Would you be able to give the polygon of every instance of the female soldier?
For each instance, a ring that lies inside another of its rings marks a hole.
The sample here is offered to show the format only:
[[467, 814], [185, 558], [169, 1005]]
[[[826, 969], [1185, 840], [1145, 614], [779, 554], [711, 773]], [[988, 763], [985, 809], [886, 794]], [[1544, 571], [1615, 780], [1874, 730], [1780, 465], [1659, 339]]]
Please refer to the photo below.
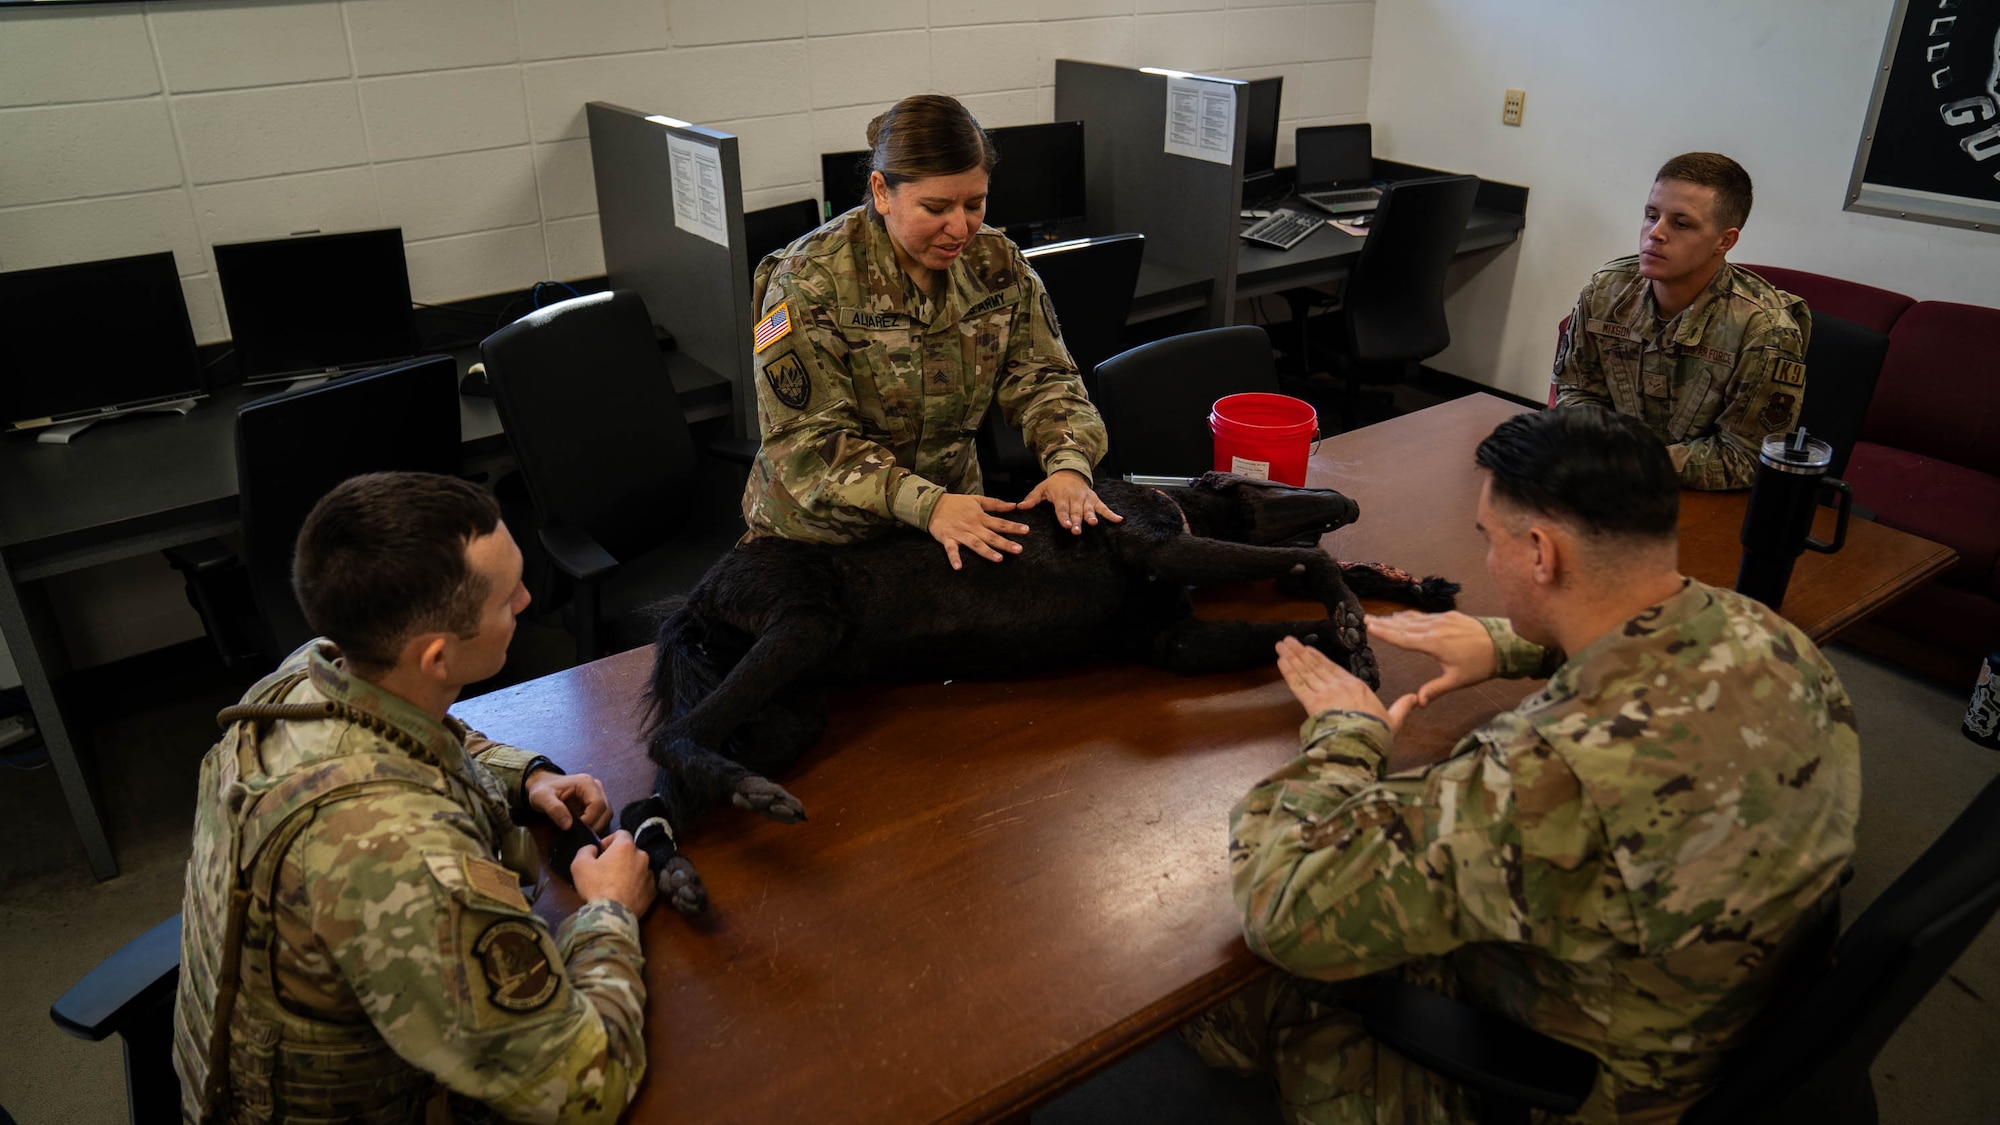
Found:
[[[1080, 535], [1085, 524], [1122, 520], [1093, 493], [1091, 471], [1105, 451], [1106, 435], [1059, 335], [1052, 304], [1018, 249], [1000, 231], [982, 227], [989, 176], [998, 154], [974, 118], [953, 98], [923, 94], [902, 100], [868, 125], [871, 200], [764, 260], [755, 279], [760, 309], [754, 344], [762, 444], [742, 504], [750, 533], [839, 544], [871, 537], [901, 523], [930, 531], [957, 570], [962, 547], [996, 563], [1022, 546], [1006, 536], [1029, 530], [1000, 514], [1049, 500], [1063, 526]], [[1048, 475], [1018, 505], [984, 496], [973, 438], [995, 397], [1009, 425], [1018, 426]]]

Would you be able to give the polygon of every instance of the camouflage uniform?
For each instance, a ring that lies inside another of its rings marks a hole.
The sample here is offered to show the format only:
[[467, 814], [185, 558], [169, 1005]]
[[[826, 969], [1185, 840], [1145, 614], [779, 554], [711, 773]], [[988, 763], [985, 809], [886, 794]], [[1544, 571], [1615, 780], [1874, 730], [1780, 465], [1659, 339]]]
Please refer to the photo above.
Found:
[[973, 441], [991, 402], [997, 398], [1007, 423], [1020, 429], [1047, 473], [1073, 468], [1087, 479], [1107, 447], [1104, 429], [1061, 340], [1052, 304], [1020, 251], [997, 230], [982, 227], [945, 273], [940, 296], [922, 293], [899, 265], [885, 225], [864, 206], [849, 212], [762, 261], [755, 280], [762, 317], [784, 309], [788, 330], [756, 353], [759, 419], [763, 441], [742, 502], [750, 533], [829, 543], [856, 542], [902, 523], [925, 530], [938, 499], [947, 493], [979, 494], [983, 486]]
[[1811, 325], [1805, 301], [1779, 290], [1752, 272], [1725, 262], [1709, 286], [1674, 318], [1660, 323], [1650, 281], [1639, 275], [1636, 254], [1607, 263], [1583, 289], [1573, 313], [1563, 322], [1555, 365], [1556, 405], [1597, 404], [1640, 418], [1665, 444], [1686, 446], [1687, 457], [1679, 478], [1688, 487], [1712, 490], [1747, 488], [1753, 482], [1763, 437], [1795, 428], [1806, 391], [1804, 355]]
[[345, 672], [331, 642], [304, 646], [246, 696], [246, 702], [324, 707], [329, 718], [235, 722], [205, 758], [184, 899], [182, 961], [175, 1021], [175, 1063], [182, 1085], [184, 1120], [199, 1120], [211, 1070], [222, 1089], [212, 1107], [224, 1121], [413, 1122], [445, 1091], [525, 1122], [613, 1121], [644, 1076], [642, 955], [636, 917], [621, 903], [586, 903], [551, 937], [495, 854], [522, 805], [522, 781], [547, 760], [488, 740], [451, 719], [441, 724], [408, 702]]
[[1474, 1119], [1463, 1090], [1376, 1045], [1340, 1002], [1343, 981], [1386, 970], [1449, 993], [1593, 1053], [1602, 1062], [1600, 1078], [1576, 1122], [1671, 1122], [1704, 1090], [1768, 996], [1788, 942], [1809, 936], [1852, 849], [1860, 786], [1855, 716], [1833, 669], [1802, 634], [1754, 601], [1692, 582], [1554, 668], [1558, 656], [1519, 639], [1502, 619], [1487, 620], [1502, 676], [1554, 674], [1544, 689], [1463, 739], [1446, 761], [1384, 778], [1391, 737], [1382, 720], [1356, 711], [1322, 712], [1303, 725], [1304, 754], [1251, 791], [1232, 813], [1231, 868], [1250, 947], [1287, 970], [1196, 1022], [1189, 1034], [1212, 1064], [1275, 1070], [1292, 1121], [1446, 1123]]

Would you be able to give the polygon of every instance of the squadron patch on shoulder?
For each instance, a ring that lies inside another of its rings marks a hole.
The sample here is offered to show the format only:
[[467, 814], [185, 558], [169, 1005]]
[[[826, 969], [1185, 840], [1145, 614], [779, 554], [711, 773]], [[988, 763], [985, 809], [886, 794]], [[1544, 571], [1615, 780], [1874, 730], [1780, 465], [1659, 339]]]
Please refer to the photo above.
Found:
[[794, 352], [788, 351], [763, 365], [763, 374], [773, 393], [782, 404], [795, 410], [803, 409], [810, 400], [811, 383], [802, 363]]
[[1048, 293], [1044, 291], [1041, 295], [1041, 306], [1043, 314], [1053, 334], [1059, 341], [1062, 337], [1062, 332], [1053, 302]]
[[760, 354], [770, 346], [786, 336], [791, 331], [792, 325], [787, 304], [781, 303], [756, 325], [754, 331], [754, 354]]
[[1776, 431], [1785, 428], [1790, 422], [1793, 416], [1793, 405], [1796, 400], [1794, 395], [1775, 391], [1770, 397], [1761, 415], [1761, 419], [1771, 430]]
[[507, 919], [490, 924], [477, 940], [474, 949], [489, 989], [489, 999], [495, 1007], [514, 1012], [527, 1012], [541, 1008], [553, 998], [560, 985], [560, 977], [551, 965], [535, 927], [526, 921]]
[[1553, 374], [1558, 377], [1562, 374], [1570, 349], [1571, 340], [1570, 335], [1570, 329], [1574, 319], [1574, 312], [1561, 321], [1558, 328], [1558, 345], [1555, 355]]
[[1806, 381], [1806, 365], [1798, 360], [1780, 359], [1774, 365], [1771, 377], [1774, 382], [1802, 388]]

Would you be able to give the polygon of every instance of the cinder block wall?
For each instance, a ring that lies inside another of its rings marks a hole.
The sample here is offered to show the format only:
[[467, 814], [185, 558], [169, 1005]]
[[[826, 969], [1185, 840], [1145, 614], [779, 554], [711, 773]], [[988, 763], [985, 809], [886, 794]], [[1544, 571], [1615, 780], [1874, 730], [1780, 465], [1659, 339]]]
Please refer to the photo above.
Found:
[[[229, 336], [208, 248], [217, 243], [393, 225], [404, 229], [415, 299], [432, 304], [602, 273], [583, 104], [603, 99], [740, 134], [750, 208], [818, 195], [818, 153], [862, 148], [866, 121], [899, 96], [931, 90], [958, 95], [991, 127], [1050, 120], [1055, 58], [1170, 67], [1236, 77], [1285, 76], [1280, 163], [1288, 162], [1293, 127], [1365, 119], [1374, 17], [1373, 2], [1260, 3], [1255, 0], [173, 0], [169, 2], [0, 9], [0, 271], [166, 250], [175, 253], [200, 341]], [[201, 635], [167, 567], [150, 557], [65, 576], [49, 588], [72, 652], [85, 667]], [[0, 687], [19, 682], [0, 649]]]
[[167, 249], [176, 253], [201, 341], [228, 336], [207, 247], [304, 231], [402, 226], [417, 300], [446, 301], [602, 272], [583, 103], [603, 99], [726, 129], [741, 135], [748, 207], [818, 195], [818, 152], [861, 148], [866, 121], [899, 96], [933, 89], [959, 96], [990, 126], [1050, 120], [1056, 57], [1195, 70], [1238, 77], [1285, 75], [1285, 150], [1294, 126], [1364, 117], [1374, 3], [1255, 3], [1240, 0], [334, 0], [58, 6], [0, 15], [0, 271]]

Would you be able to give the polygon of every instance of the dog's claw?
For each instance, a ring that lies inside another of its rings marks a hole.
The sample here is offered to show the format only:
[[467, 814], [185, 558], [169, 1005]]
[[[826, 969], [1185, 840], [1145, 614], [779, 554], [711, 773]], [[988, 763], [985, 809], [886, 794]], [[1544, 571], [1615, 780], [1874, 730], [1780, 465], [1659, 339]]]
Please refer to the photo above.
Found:
[[731, 802], [738, 808], [759, 813], [781, 823], [791, 824], [806, 820], [803, 804], [778, 785], [764, 778], [752, 775], [738, 782]]

